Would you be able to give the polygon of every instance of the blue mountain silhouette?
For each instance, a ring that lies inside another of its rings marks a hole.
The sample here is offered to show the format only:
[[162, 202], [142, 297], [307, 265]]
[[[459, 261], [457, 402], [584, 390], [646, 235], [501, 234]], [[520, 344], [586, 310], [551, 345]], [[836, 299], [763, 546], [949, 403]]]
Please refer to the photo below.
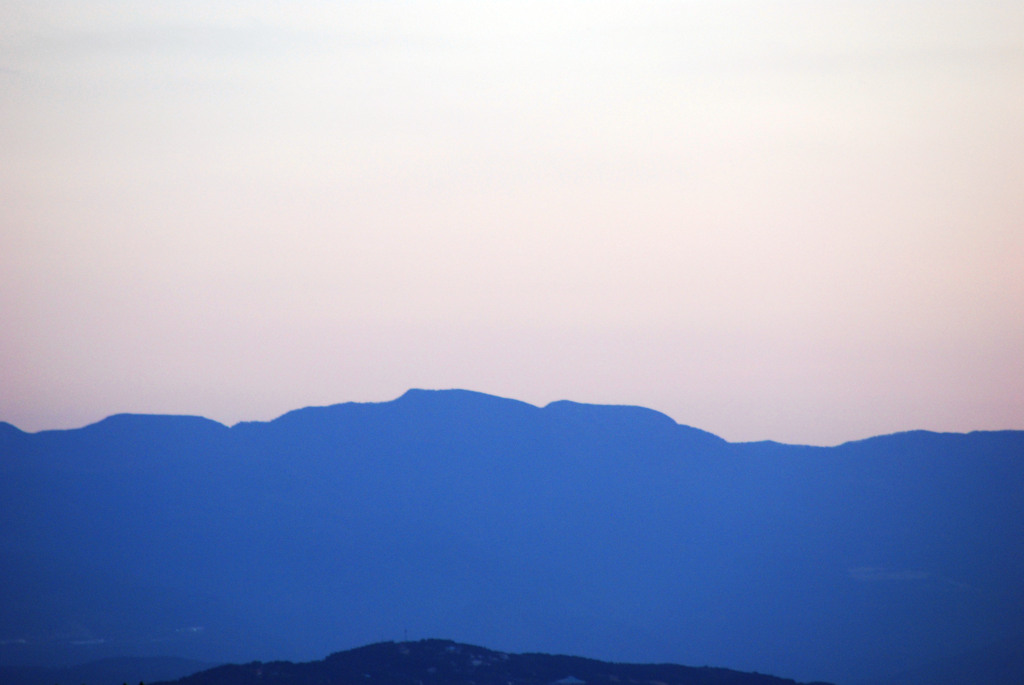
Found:
[[730, 443], [649, 409], [556, 402], [543, 408], [473, 392], [414, 390], [391, 402], [306, 408], [270, 421], [225, 426], [199, 417], [117, 415], [78, 430], [27, 433], [0, 423], [0, 664], [64, 665], [103, 657], [171, 655], [210, 662], [316, 658], [339, 649], [404, 635], [439, 636], [509, 651], [570, 653], [612, 661], [706, 664], [795, 678], [849, 683], [917, 668], [960, 652], [972, 654], [1024, 632], [1024, 432], [902, 433], [827, 448], [761, 443]]

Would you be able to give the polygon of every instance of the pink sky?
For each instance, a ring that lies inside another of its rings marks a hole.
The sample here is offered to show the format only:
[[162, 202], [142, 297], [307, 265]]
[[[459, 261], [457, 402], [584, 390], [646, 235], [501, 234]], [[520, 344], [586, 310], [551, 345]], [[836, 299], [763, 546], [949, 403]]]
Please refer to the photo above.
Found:
[[227, 423], [272, 417], [306, 405], [393, 399], [410, 387], [462, 387], [543, 404], [558, 399], [647, 406], [726, 438], [828, 444], [906, 429], [953, 430], [1024, 428], [1024, 4], [1013, 0], [963, 2], [750, 0], [670, 2], [155, 2], [42, 0], [4, 3], [0, 20], [0, 418], [27, 430], [80, 426], [117, 412], [202, 414]]

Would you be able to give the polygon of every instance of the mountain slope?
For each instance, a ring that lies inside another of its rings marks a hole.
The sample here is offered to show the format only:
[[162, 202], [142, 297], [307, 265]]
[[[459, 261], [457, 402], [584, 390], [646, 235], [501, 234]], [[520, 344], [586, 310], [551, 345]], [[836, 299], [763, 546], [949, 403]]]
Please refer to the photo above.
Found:
[[334, 648], [402, 635], [443, 635], [513, 651], [558, 651], [621, 661], [708, 663], [743, 670], [841, 682], [879, 678], [1021, 633], [1024, 611], [1024, 433], [1015, 431], [961, 435], [913, 432], [824, 448], [758, 443], [732, 444], [647, 409], [557, 402], [542, 408], [467, 391], [412, 391], [392, 402], [301, 409], [266, 423], [243, 423], [230, 428], [201, 418], [120, 415], [79, 430], [27, 434], [10, 427], [0, 438], [0, 663], [69, 664], [108, 656], [172, 654], [211, 662], [313, 658]]
[[761, 674], [744, 673], [716, 668], [697, 668], [668, 664], [615, 664], [577, 657], [542, 654], [510, 654], [444, 640], [431, 639], [416, 642], [380, 643], [330, 655], [324, 660], [305, 663], [277, 662], [222, 666], [177, 680], [178, 685], [271, 685], [278, 682], [293, 685], [323, 685], [361, 682], [370, 685], [611, 685], [624, 682], [642, 685], [787, 685], [794, 681]]

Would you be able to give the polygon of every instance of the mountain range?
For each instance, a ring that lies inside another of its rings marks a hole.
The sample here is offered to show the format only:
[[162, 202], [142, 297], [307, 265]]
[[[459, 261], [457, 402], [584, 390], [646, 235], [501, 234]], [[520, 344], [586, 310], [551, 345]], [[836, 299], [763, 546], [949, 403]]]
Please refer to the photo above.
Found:
[[347, 683], [364, 683], [368, 685], [616, 685], [622, 683], [641, 685], [795, 685], [794, 681], [761, 674], [744, 673], [718, 668], [699, 668], [668, 664], [620, 664], [569, 656], [542, 654], [511, 654], [445, 640], [429, 639], [414, 642], [380, 643], [333, 654], [322, 660], [297, 664], [289, 662], [255, 662], [243, 665], [225, 665], [176, 680], [177, 685], [321, 685]]
[[81, 429], [28, 433], [0, 422], [0, 665], [66, 665], [115, 656], [172, 656], [217, 663], [262, 660], [311, 660], [337, 649], [405, 637], [441, 636], [512, 652], [564, 652], [611, 661], [705, 664], [806, 680], [893, 683], [963, 656], [1006, 653], [998, 645], [1024, 643], [1024, 430], [949, 434], [914, 431], [827, 447], [728, 442], [649, 409], [559, 402], [542, 407], [473, 392], [412, 390], [392, 402], [305, 408], [267, 421], [227, 426], [200, 417], [117, 415]]

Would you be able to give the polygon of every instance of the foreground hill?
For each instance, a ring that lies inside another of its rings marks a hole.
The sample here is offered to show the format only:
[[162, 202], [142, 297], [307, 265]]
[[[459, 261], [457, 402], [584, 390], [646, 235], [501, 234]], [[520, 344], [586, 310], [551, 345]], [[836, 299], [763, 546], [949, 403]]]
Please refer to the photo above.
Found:
[[576, 657], [541, 654], [510, 654], [444, 640], [423, 640], [416, 642], [380, 643], [330, 655], [324, 660], [305, 663], [277, 662], [222, 666], [186, 677], [176, 681], [179, 685], [347, 685], [355, 683], [370, 685], [617, 685], [623, 683], [638, 685], [786, 685], [795, 682], [767, 675], [740, 672], [717, 668], [696, 668], [670, 664], [617, 664]]
[[197, 417], [118, 415], [82, 429], [28, 434], [0, 423], [0, 665], [66, 665], [113, 656], [176, 656], [218, 663], [271, 659], [309, 660], [335, 649], [403, 635], [441, 635], [507, 650], [569, 653], [618, 661], [710, 664], [809, 680], [849, 683], [907, 673], [956, 655], [997, 654], [989, 646], [1024, 636], [1024, 431], [959, 434], [905, 433], [825, 448], [759, 443], [733, 444], [647, 409], [557, 402], [542, 408], [467, 391], [411, 391], [393, 402], [301, 409], [272, 421], [226, 426]]

